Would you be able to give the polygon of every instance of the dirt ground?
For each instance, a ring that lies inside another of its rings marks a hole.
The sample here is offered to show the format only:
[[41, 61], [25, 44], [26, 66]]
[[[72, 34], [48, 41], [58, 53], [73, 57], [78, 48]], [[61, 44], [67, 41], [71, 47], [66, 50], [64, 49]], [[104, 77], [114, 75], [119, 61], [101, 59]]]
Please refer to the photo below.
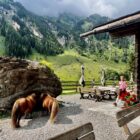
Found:
[[[54, 125], [49, 124], [48, 122], [49, 116], [39, 117], [31, 119], [22, 119], [21, 122], [21, 128], [14, 130], [11, 127], [11, 122], [10, 118], [8, 118], [0, 120], [0, 140], [46, 140], [49, 138], [73, 128], [78, 126], [87, 122], [91, 122], [93, 124], [96, 140], [126, 140], [127, 138], [122, 128], [118, 127], [115, 116], [116, 111], [120, 110], [112, 105], [113, 101], [110, 101], [96, 102], [92, 100], [84, 99], [80, 100], [80, 96], [81, 95], [77, 94], [75, 95], [69, 95], [61, 96], [57, 99], [65, 102], [63, 107], [60, 107], [60, 110], [58, 114], [57, 119]], [[140, 128], [140, 117], [138, 117], [138, 118], [131, 122], [129, 125], [132, 132], [139, 128]]]

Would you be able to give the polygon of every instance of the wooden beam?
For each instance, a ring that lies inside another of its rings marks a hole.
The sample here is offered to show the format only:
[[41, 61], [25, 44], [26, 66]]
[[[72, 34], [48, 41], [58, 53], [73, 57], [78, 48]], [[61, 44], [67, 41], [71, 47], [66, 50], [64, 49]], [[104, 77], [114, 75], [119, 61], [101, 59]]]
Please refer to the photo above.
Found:
[[[63, 133], [64, 134], [61, 134], [49, 139], [50, 140], [75, 140], [79, 138], [79, 140], [81, 136], [81, 140], [83, 137], [83, 140], [85, 139], [84, 135], [88, 134], [87, 133], [91, 135], [87, 136], [91, 138], [92, 135], [93, 138], [92, 139], [94, 140], [95, 137], [93, 133], [89, 133], [89, 132], [93, 132], [93, 127], [91, 123], [87, 123], [83, 125], [68, 131]], [[88, 138], [87, 140], [89, 140]]]
[[79, 37], [86, 37], [92, 34], [95, 34], [100, 33], [113, 31], [117, 30], [121, 30], [121, 28], [123, 28], [127, 30], [128, 28], [128, 31], [130, 27], [133, 26], [140, 24], [140, 12], [137, 13], [133, 15], [128, 15], [130, 16], [120, 18], [109, 22], [102, 25], [96, 26], [98, 27], [93, 28], [93, 30], [87, 32], [79, 35], [81, 36]]
[[77, 140], [95, 140], [95, 136], [93, 131], [91, 132], [90, 132], [87, 134], [77, 138]]
[[131, 135], [132, 134], [129, 129], [127, 125], [127, 124], [123, 126], [125, 134], [127, 135]]
[[138, 110], [134, 111], [134, 112], [127, 115], [118, 120], [118, 124], [120, 128], [121, 127], [125, 125], [137, 117], [140, 116], [140, 110]]
[[127, 140], [140, 140], [140, 129], [138, 129], [138, 130], [134, 132], [131, 136], [129, 136]]
[[128, 25], [126, 29], [125, 27], [123, 28], [116, 29], [114, 30], [110, 30], [109, 33], [110, 33], [112, 37], [117, 38], [128, 36], [135, 35], [140, 29], [140, 23], [138, 24], [134, 24], [129, 26]]
[[131, 106], [131, 107], [121, 110], [116, 113], [116, 118], [119, 119], [137, 110], [140, 110], [140, 102], [139, 104]]
[[136, 62], [136, 66], [135, 77], [137, 85], [137, 93], [139, 101], [140, 103], [140, 30], [139, 33], [138, 32], [135, 36], [136, 45], [135, 46], [135, 50]]

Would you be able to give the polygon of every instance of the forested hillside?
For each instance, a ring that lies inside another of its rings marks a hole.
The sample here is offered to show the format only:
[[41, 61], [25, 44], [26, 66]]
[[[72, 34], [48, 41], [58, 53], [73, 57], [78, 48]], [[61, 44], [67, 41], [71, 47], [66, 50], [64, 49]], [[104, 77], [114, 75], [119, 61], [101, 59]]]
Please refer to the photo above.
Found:
[[[110, 56], [106, 59], [112, 59], [113, 56], [114, 61], [118, 62], [120, 59], [124, 62], [126, 62], [128, 60], [127, 58], [129, 54], [128, 53], [129, 48], [132, 44], [133, 46], [133, 37], [129, 37], [121, 39], [111, 39], [108, 34], [109, 33], [105, 33], [94, 36], [89, 37], [85, 39], [81, 39], [79, 36], [79, 34], [87, 31], [92, 29], [94, 27], [101, 24], [106, 22], [110, 20], [110, 19], [106, 17], [102, 17], [99, 15], [95, 14], [90, 16], [86, 18], [82, 18], [77, 17], [73, 16], [72, 22], [65, 22], [69, 20], [66, 19], [71, 19], [72, 15], [68, 14], [63, 14], [58, 17], [58, 18], [51, 20], [54, 23], [60, 23], [58, 24], [53, 24], [55, 25], [55, 29], [53, 26], [53, 30], [56, 29], [56, 33], [57, 31], [59, 36], [64, 43], [65, 41], [65, 47], [68, 48], [72, 48], [76, 49], [77, 52], [82, 55], [85, 55], [85, 53], [88, 53], [92, 55], [105, 56], [105, 51], [108, 50], [109, 50], [114, 47], [120, 49], [122, 53], [121, 59], [119, 56], [120, 55], [119, 52], [121, 52], [116, 50], [116, 51], [111, 53], [112, 56]], [[79, 18], [78, 22], [77, 20]]]
[[[52, 60], [54, 60], [61, 65], [58, 58], [62, 56], [66, 56], [64, 52], [68, 52], [68, 50], [72, 50], [78, 55], [79, 59], [78, 60], [77, 55], [70, 64], [66, 63], [64, 64], [72, 66], [70, 65], [73, 63], [80, 65], [85, 62], [80, 60], [81, 57], [85, 59], [91, 63], [97, 63], [98, 67], [103, 63], [107, 64], [111, 62], [114, 66], [116, 63], [117, 67], [124, 65], [125, 66], [123, 71], [125, 72], [127, 67], [127, 69], [132, 72], [134, 57], [133, 53], [134, 51], [133, 44], [134, 46], [134, 38], [130, 37], [118, 39], [111, 39], [108, 33], [101, 34], [83, 39], [79, 37], [80, 34], [89, 30], [96, 26], [109, 21], [111, 19], [107, 17], [103, 17], [97, 14], [92, 15], [88, 17], [81, 17], [74, 15], [70, 13], [64, 13], [59, 15], [58, 17], [40, 16], [34, 14], [25, 9], [20, 3], [15, 2], [12, 0], [0, 0], [0, 55], [15, 56], [21, 58], [33, 59], [45, 63], [49, 61], [52, 63], [52, 67], [56, 72], [59, 75], [65, 79], [59, 72], [63, 72], [63, 68], [61, 71], [57, 71], [59, 66]], [[112, 72], [115, 73], [118, 69], [116, 70], [110, 67], [108, 68], [114, 71]], [[97, 72], [99, 73], [99, 68], [98, 68]], [[55, 55], [59, 55], [58, 57]], [[54, 56], [53, 58], [50, 56]], [[56, 57], [58, 60], [57, 62]], [[119, 71], [122, 72], [122, 70]]]
[[31, 54], [33, 49], [42, 54], [47, 55], [54, 55], [58, 54], [63, 53], [63, 48], [57, 40], [54, 35], [51, 31], [49, 26], [44, 18], [36, 15], [28, 11], [20, 4], [10, 0], [8, 1], [0, 1], [0, 12], [1, 18], [0, 16], [1, 32], [1, 36], [5, 37], [5, 54], [10, 56], [14, 56], [23, 58], [27, 57]]

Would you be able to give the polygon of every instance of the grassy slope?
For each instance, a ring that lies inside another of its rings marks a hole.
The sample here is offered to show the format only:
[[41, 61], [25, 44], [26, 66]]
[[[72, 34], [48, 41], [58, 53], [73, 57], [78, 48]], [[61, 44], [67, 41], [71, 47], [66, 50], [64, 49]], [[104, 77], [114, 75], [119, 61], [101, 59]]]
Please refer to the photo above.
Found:
[[[100, 75], [99, 73], [102, 67], [106, 69], [110, 69], [115, 70], [119, 72], [122, 72], [126, 70], [127, 66], [125, 63], [118, 63], [118, 64], [112, 61], [103, 60], [100, 58], [99, 60], [95, 55], [88, 57], [81, 56], [74, 51], [72, 50], [67, 50], [69, 51], [65, 51], [65, 53], [61, 55], [55, 56], [50, 56], [46, 57], [35, 52], [32, 53], [34, 54], [30, 56], [29, 59], [40, 61], [41, 63], [51, 67], [61, 80], [66, 81], [75, 81], [79, 80], [80, 76], [80, 70], [81, 64], [84, 64], [85, 66], [85, 79], [88, 80], [95, 78], [95, 80], [99, 80]], [[0, 56], [4, 55], [4, 37], [0, 36]], [[121, 56], [122, 51], [121, 50], [117, 50]], [[105, 52], [107, 56], [108, 56], [110, 52], [108, 51], [109, 52]], [[114, 51], [114, 50], [115, 49], [111, 50]], [[96, 60], [96, 61], [93, 60], [97, 59]]]
[[126, 70], [127, 65], [124, 63], [118, 63], [118, 64], [112, 61], [107, 61], [107, 60], [102, 61], [102, 60], [93, 61], [93, 56], [89, 58], [78, 55], [77, 53], [72, 50], [68, 50], [70, 51], [65, 51], [65, 53], [61, 55], [55, 56], [50, 56], [46, 58], [36, 53], [29, 58], [32, 59], [40, 61], [43, 64], [47, 65], [50, 67], [51, 67], [61, 80], [68, 81], [72, 81], [79, 80], [80, 76], [80, 69], [82, 62], [85, 66], [85, 78], [86, 80], [90, 80], [94, 78], [97, 80], [99, 80], [100, 75], [99, 73], [102, 67], [106, 69], [111, 69], [115, 70], [119, 72], [122, 72]]

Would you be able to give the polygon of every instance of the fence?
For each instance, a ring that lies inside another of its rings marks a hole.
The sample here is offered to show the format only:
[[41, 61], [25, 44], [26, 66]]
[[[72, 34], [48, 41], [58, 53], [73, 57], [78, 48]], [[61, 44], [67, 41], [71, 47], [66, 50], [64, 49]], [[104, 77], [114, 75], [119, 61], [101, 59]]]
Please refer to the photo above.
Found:
[[[80, 86], [79, 81], [61, 81], [62, 84], [63, 94], [72, 94], [77, 93], [77, 87]], [[116, 81], [108, 81], [107, 80], [106, 85], [113, 85], [118, 82]], [[86, 87], [91, 87], [91, 81], [86, 81], [85, 84], [86, 82]], [[100, 81], [96, 81], [95, 84], [95, 86], [101, 85]]]

